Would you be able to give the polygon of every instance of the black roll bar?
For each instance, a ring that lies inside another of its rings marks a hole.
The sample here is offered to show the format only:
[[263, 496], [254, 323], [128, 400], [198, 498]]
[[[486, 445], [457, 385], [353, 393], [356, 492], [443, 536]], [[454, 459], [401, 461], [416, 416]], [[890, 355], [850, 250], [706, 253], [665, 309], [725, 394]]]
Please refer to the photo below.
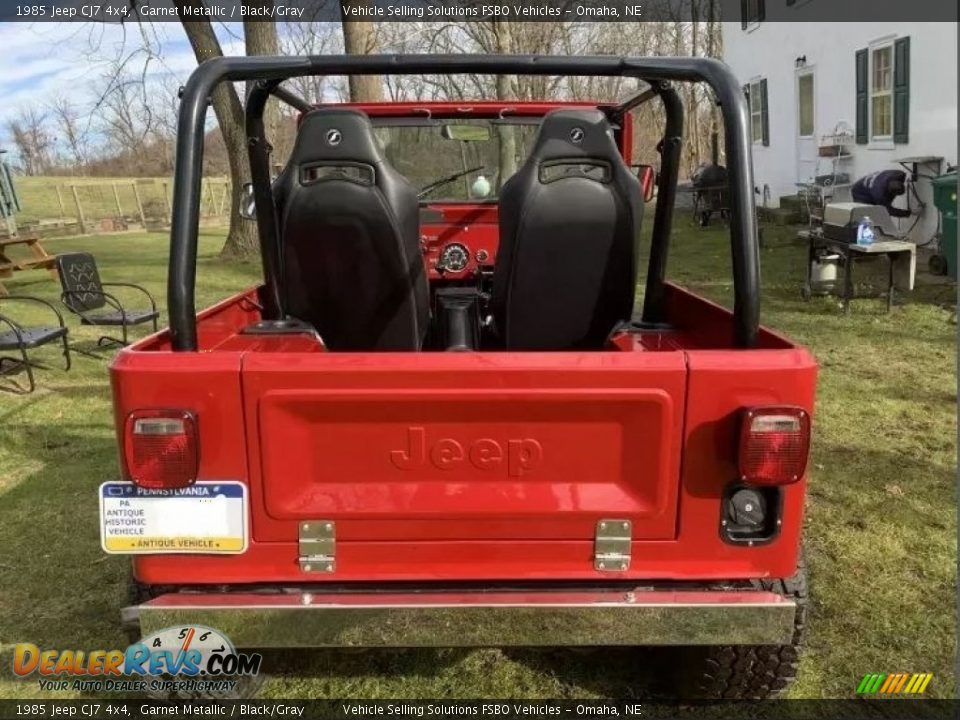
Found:
[[313, 109], [312, 105], [291, 91], [276, 84], [271, 91], [274, 96], [285, 102], [289, 105], [302, 112], [308, 112]]
[[[271, 149], [266, 139], [263, 117], [265, 106], [271, 93], [279, 96], [279, 80], [259, 80], [252, 85], [247, 97], [245, 120], [252, 183], [255, 205], [264, 282], [264, 290], [261, 296], [264, 320], [279, 320], [285, 317], [279, 283], [281, 272], [279, 245], [279, 228], [276, 216], [269, 159]], [[309, 105], [304, 103], [309, 110]]]
[[642, 317], [644, 323], [662, 323], [666, 321], [665, 282], [666, 267], [679, 172], [684, 117], [682, 103], [677, 92], [666, 83], [660, 82], [655, 89], [663, 104], [666, 117], [664, 134], [659, 149], [661, 157], [660, 171], [650, 254]]
[[619, 105], [610, 110], [609, 116], [612, 121], [620, 122], [629, 111], [638, 107], [659, 94], [656, 87], [650, 87], [629, 98]]
[[[268, 56], [215, 58], [204, 62], [193, 72], [183, 91], [179, 114], [168, 283], [168, 303], [173, 351], [194, 351], [198, 350], [195, 305], [196, 262], [205, 116], [209, 99], [216, 85], [223, 81], [281, 81], [291, 77], [314, 75], [413, 74], [498, 74], [583, 76], [623, 76], [639, 78], [650, 83], [670, 81], [707, 82], [720, 104], [724, 119], [726, 155], [730, 192], [730, 229], [734, 287], [734, 341], [737, 347], [748, 348], [755, 346], [759, 323], [759, 263], [747, 105], [740, 84], [729, 68], [717, 60], [701, 58], [645, 58], [470, 55], [378, 55], [356, 56], [335, 55], [298, 57]], [[667, 238], [660, 235], [654, 242], [666, 244]], [[666, 105], [669, 95], [660, 94]]]

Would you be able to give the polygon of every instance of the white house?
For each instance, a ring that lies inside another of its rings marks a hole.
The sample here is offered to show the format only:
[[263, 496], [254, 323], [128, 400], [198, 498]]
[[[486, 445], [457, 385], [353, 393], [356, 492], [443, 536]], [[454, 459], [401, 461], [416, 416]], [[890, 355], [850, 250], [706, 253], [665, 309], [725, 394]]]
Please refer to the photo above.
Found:
[[[755, 181], [769, 207], [777, 207], [782, 196], [797, 195], [798, 183], [831, 177], [838, 183], [832, 191], [836, 200], [849, 199], [849, 185], [843, 182], [845, 175], [851, 182], [872, 171], [899, 168], [898, 159], [922, 157], [942, 158], [939, 168], [934, 161], [918, 167], [920, 175], [931, 175], [957, 163], [957, 25], [953, 23], [911, 22], [802, 22], [803, 14], [821, 0], [798, 3], [785, 11], [796, 13], [797, 21], [765, 21], [764, 0], [749, 0], [745, 22], [723, 22], [724, 57], [749, 93]], [[921, 176], [914, 187], [929, 207], [910, 235], [917, 243], [929, 239], [937, 229], [937, 211], [931, 206], [932, 191], [929, 181]], [[839, 141], [843, 157], [822, 157], [823, 153], [837, 154], [837, 150], [819, 150]], [[908, 230], [914, 221], [900, 220], [902, 230]], [[832, 136], [846, 133], [846, 139], [834, 140]]]

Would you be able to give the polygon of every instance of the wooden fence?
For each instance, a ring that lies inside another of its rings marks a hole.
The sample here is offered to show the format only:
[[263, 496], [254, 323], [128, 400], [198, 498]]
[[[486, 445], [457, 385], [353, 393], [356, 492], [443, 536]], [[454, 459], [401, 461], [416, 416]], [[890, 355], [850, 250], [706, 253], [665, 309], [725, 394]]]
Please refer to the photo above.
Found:
[[[20, 229], [45, 237], [106, 233], [142, 229], [154, 231], [169, 228], [171, 212], [172, 180], [158, 178], [112, 179], [105, 180], [58, 178], [23, 178], [19, 185], [22, 210], [17, 219]], [[229, 180], [222, 178], [205, 178], [202, 183], [201, 200], [201, 222], [208, 225], [227, 224], [231, 202]]]

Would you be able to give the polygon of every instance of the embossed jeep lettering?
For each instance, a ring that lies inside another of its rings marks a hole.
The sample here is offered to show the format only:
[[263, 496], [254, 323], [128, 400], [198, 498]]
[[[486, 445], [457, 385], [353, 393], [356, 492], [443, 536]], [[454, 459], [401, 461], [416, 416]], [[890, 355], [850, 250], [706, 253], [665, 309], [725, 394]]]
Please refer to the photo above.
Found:
[[533, 438], [514, 438], [502, 443], [492, 438], [478, 438], [468, 442], [462, 442], [450, 437], [439, 438], [428, 448], [426, 429], [420, 426], [410, 426], [408, 430], [408, 448], [390, 451], [391, 461], [400, 470], [412, 470], [422, 468], [428, 461], [440, 470], [451, 470], [467, 462], [481, 470], [495, 470], [506, 464], [507, 474], [512, 477], [521, 477], [536, 468], [542, 462], [543, 452], [541, 444]]

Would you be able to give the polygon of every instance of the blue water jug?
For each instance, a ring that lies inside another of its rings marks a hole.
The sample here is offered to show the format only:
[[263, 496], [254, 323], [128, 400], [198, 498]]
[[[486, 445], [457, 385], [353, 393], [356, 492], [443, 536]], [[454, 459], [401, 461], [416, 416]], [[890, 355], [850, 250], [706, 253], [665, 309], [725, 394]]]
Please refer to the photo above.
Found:
[[857, 245], [868, 246], [873, 244], [875, 240], [875, 233], [873, 221], [868, 217], [862, 217], [859, 222], [857, 230]]

